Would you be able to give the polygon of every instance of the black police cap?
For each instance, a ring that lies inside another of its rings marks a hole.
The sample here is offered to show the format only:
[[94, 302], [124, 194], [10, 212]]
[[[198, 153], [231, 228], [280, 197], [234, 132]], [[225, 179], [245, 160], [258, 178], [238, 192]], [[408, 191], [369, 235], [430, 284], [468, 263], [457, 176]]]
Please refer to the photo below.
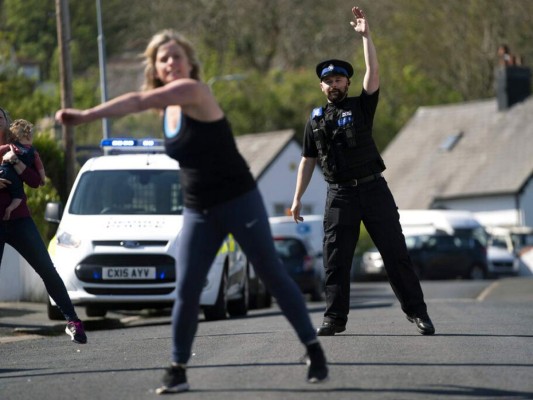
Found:
[[351, 64], [345, 61], [335, 59], [331, 59], [320, 62], [316, 67], [316, 74], [321, 80], [329, 75], [341, 75], [351, 78], [353, 74], [353, 68]]

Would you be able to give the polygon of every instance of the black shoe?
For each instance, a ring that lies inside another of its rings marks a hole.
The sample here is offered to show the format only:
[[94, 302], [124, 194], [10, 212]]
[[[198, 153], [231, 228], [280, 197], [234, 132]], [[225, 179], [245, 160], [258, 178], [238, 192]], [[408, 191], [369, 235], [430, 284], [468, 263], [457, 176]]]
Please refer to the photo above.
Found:
[[407, 315], [406, 317], [409, 322], [414, 323], [415, 323], [418, 331], [420, 333], [423, 335], [432, 335], [435, 333], [435, 329], [433, 324], [429, 316], [427, 315], [419, 317], [412, 317]]
[[326, 381], [328, 378], [328, 373], [327, 362], [323, 351], [319, 342], [312, 343], [314, 344], [307, 345], [307, 353], [305, 357], [305, 360], [308, 367], [307, 380], [310, 383], [318, 383]]
[[325, 321], [321, 324], [323, 325], [317, 329], [317, 336], [332, 336], [336, 334], [336, 333], [340, 333], [346, 330], [345, 325], [339, 325], [333, 322], [329, 322]]
[[163, 377], [162, 381], [164, 385], [161, 387], [156, 389], [157, 394], [171, 393], [175, 393], [184, 392], [189, 390], [189, 385], [187, 381], [186, 374], [186, 370], [184, 366], [178, 365], [172, 365], [166, 369], [165, 374]]

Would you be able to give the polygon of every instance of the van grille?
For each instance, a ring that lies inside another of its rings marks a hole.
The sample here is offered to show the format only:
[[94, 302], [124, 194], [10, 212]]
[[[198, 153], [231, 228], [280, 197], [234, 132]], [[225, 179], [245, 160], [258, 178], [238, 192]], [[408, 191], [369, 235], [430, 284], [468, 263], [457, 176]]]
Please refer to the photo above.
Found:
[[493, 261], [492, 264], [495, 268], [500, 269], [512, 269], [513, 267], [513, 262], [511, 261]]
[[[174, 258], [168, 255], [162, 254], [94, 254], [89, 256], [80, 262], [75, 269], [75, 274], [80, 281], [88, 283], [96, 283], [112, 285], [120, 284], [167, 283], [176, 281], [176, 268]], [[156, 270], [155, 279], [133, 280], [123, 279], [103, 280], [103, 267], [155, 267]]]
[[97, 295], [163, 295], [170, 294], [174, 289], [173, 287], [167, 288], [98, 288], [84, 287], [85, 291], [90, 294]]

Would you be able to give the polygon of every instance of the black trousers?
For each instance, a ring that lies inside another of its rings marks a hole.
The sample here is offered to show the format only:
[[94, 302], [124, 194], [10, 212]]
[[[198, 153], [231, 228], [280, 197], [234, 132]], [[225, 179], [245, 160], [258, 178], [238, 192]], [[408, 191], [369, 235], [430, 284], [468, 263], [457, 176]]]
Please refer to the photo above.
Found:
[[350, 271], [354, 253], [360, 232], [360, 225], [362, 221], [374, 243], [381, 253], [391, 286], [405, 313], [411, 316], [421, 316], [427, 314], [427, 310], [419, 280], [413, 269], [407, 250], [399, 219], [398, 209], [391, 192], [384, 177], [376, 180], [356, 186], [328, 187], [328, 191], [324, 217], [324, 252], [326, 308], [323, 321], [335, 322], [342, 325], [346, 324], [349, 311], [350, 291]]

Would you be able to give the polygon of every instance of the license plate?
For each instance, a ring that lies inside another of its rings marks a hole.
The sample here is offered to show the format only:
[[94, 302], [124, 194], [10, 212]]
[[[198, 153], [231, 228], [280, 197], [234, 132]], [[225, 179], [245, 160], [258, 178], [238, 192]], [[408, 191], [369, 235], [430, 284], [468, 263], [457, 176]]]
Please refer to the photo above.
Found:
[[145, 280], [149, 279], [154, 281], [156, 277], [156, 267], [102, 267], [102, 280]]

